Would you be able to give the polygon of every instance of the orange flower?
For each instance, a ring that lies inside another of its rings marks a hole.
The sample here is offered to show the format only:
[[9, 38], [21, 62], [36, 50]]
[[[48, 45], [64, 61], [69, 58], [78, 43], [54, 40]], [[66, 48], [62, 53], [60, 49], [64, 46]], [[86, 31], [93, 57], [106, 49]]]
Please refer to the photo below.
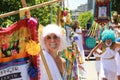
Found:
[[40, 51], [40, 44], [35, 42], [36, 41], [30, 40], [26, 45], [26, 51], [27, 51], [29, 55], [38, 55]]

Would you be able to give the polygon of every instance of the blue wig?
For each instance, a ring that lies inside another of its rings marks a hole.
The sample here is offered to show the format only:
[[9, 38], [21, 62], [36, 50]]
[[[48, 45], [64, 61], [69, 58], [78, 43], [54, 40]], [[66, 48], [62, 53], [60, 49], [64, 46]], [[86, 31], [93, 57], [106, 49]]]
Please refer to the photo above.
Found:
[[114, 41], [115, 43], [115, 32], [114, 31], [110, 29], [107, 29], [103, 31], [102, 34], [102, 40], [104, 43], [107, 39], [111, 39], [113, 43]]

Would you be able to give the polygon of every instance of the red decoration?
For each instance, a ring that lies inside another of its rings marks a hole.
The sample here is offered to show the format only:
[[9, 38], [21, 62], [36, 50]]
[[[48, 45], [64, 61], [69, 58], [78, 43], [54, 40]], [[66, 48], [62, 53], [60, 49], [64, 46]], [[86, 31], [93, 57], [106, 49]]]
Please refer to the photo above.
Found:
[[68, 14], [68, 11], [66, 9], [63, 14], [65, 16], [69, 15]]
[[[2, 38], [3, 40], [4, 36], [10, 35], [9, 36], [11, 35], [22, 28], [23, 27], [28, 27], [31, 35], [30, 34], [30, 38], [28, 35], [28, 39], [29, 38], [37, 42], [38, 42], [38, 35], [37, 31], [38, 27], [38, 23], [36, 19], [32, 18], [27, 19], [29, 18], [21, 20], [20, 20], [16, 22], [7, 28], [0, 28], [0, 38]], [[16, 50], [12, 49], [14, 50], [11, 49], [12, 55], [14, 56], [11, 56], [8, 54], [9, 57], [4, 57], [6, 56], [0, 57], [0, 62], [2, 63], [6, 62], [4, 61], [5, 59], [7, 63], [8, 62], [12, 61], [13, 60], [21, 58], [21, 57], [24, 58], [28, 57], [28, 56], [27, 52], [21, 53], [18, 54], [17, 49]], [[40, 70], [39, 59], [39, 55], [35, 56], [31, 56], [29, 55], [31, 59], [32, 61], [33, 59], [33, 65], [37, 67], [39, 72], [38, 73], [37, 79], [36, 77], [34, 80], [39, 80], [40, 78], [39, 79], [40, 75]], [[5, 49], [9, 49], [7, 48], [11, 45], [8, 43], [3, 43], [5, 44], [1, 44], [2, 48]], [[18, 46], [16, 42], [14, 42], [13, 47], [14, 47]], [[5, 42], [7, 39], [4, 39]]]
[[28, 26], [30, 30], [31, 34], [31, 39], [37, 42], [38, 42], [38, 36], [37, 33], [38, 35], [37, 31], [38, 27], [37, 29], [38, 24], [36, 19], [34, 18], [30, 18], [27, 23]]

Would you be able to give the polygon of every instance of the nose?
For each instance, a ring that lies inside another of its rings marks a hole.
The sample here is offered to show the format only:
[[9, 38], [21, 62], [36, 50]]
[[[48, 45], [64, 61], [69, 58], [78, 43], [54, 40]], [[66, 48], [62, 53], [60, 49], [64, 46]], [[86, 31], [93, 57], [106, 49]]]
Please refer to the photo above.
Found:
[[55, 38], [52, 38], [50, 39], [52, 43], [53, 42], [55, 41]]

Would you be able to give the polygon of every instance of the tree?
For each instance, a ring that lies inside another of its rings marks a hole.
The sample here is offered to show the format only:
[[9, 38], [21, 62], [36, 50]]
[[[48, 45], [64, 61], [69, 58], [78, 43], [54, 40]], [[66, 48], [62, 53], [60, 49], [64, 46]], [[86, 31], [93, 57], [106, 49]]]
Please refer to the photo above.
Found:
[[120, 0], [111, 0], [112, 2], [112, 11], [117, 11], [120, 15]]
[[[20, 1], [20, 0], [15, 1], [17, 0], [1, 0], [0, 3], [0, 14], [3, 14], [11, 11], [18, 10], [22, 7]], [[18, 20], [19, 18], [19, 14], [18, 14], [11, 16], [0, 19], [0, 25], [4, 27], [8, 26], [12, 23]], [[17, 5], [17, 6], [16, 7], [16, 5]]]
[[[45, 6], [41, 8], [36, 8], [38, 9], [31, 10], [31, 16], [38, 19], [38, 22], [43, 25], [44, 25], [48, 24], [52, 22], [56, 22], [57, 20], [57, 14], [58, 6], [57, 8], [58, 4], [59, 3], [55, 3], [48, 6]], [[1, 4], [0, 10], [0, 14], [6, 13], [11, 11], [18, 10], [21, 8], [22, 8], [21, 0], [16, 0], [18, 1], [14, 0], [3, 0], [1, 1], [0, 2], [0, 6]], [[6, 27], [6, 26], [11, 24], [12, 21], [12, 23], [17, 21], [20, 20], [19, 15], [20, 14], [18, 14], [4, 18], [0, 19], [0, 25], [4, 27]], [[40, 4], [51, 0], [26, 0], [27, 6], [32, 6], [38, 4]], [[10, 23], [7, 22], [8, 20], [9, 22]]]
[[78, 18], [79, 23], [80, 21], [80, 26], [84, 29], [88, 28], [87, 27], [87, 24], [90, 23], [91, 23], [92, 19], [92, 13], [88, 11], [89, 12], [84, 12], [79, 15]]
[[[58, 3], [53, 3], [55, 4], [52, 4], [48, 6], [44, 6], [44, 7], [32, 10], [31, 13], [32, 17], [38, 18], [38, 22], [43, 25], [44, 25], [48, 24], [52, 22], [55, 23], [57, 20], [57, 15], [58, 5], [59, 7]], [[34, 4], [31, 4], [30, 0], [25, 1], [27, 2], [29, 7], [30, 6], [37, 4], [43, 3], [51, 0], [35, 0]]]
[[[120, 14], [120, 6], [119, 8], [120, 4], [120, 0], [111, 0], [112, 2], [112, 12], [115, 11], [119, 12], [117, 13]], [[119, 15], [118, 21], [120, 24], [120, 17]]]

